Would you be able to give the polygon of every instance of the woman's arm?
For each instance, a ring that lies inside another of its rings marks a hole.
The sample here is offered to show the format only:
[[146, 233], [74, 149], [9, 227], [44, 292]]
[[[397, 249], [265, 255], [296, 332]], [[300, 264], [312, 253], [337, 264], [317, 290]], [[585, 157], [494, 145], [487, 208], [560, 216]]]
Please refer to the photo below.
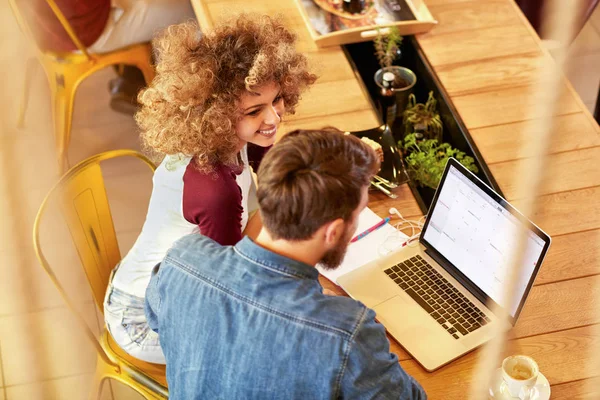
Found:
[[258, 235], [262, 227], [262, 221], [260, 211], [256, 210], [249, 218], [245, 229], [242, 234], [247, 236], [254, 240]]
[[201, 234], [210, 238], [222, 245], [235, 245], [242, 237], [241, 223], [243, 210], [242, 203], [242, 195], [235, 179], [235, 174], [228, 168], [219, 166], [215, 172], [207, 174], [197, 171], [194, 166], [189, 165], [184, 175], [183, 201], [182, 205], [184, 218], [189, 222], [198, 226]]
[[247, 205], [248, 209], [248, 221], [244, 230], [241, 234], [248, 236], [253, 240], [257, 237], [259, 233], [262, 228], [262, 220], [259, 209], [258, 205], [258, 201], [256, 193], [256, 176], [254, 172], [251, 172], [252, 180], [248, 193]]

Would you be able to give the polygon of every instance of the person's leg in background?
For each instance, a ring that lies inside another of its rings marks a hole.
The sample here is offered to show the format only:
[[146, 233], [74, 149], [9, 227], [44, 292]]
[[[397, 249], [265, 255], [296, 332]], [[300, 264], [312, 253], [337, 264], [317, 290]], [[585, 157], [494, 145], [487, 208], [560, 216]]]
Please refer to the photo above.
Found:
[[113, 8], [107, 25], [101, 36], [90, 48], [93, 52], [105, 52], [137, 43], [148, 42], [154, 37], [156, 32], [170, 25], [196, 18], [189, 0], [113, 0]]
[[[541, 31], [543, 14], [545, 12], [549, 13], [552, 10], [544, 10], [544, 6], [548, 5], [551, 2], [547, 0], [516, 0], [516, 2], [520, 8], [540, 37], [542, 39], [553, 39], [545, 36], [548, 34]], [[570, 41], [574, 40], [589, 18], [600, 1], [600, 0], [569, 0], [573, 2], [573, 6], [579, 8], [580, 17], [577, 26], [574, 31], [574, 35]], [[545, 15], [546, 18], [552, 17], [552, 15]], [[560, 16], [555, 17], [560, 18]]]
[[[542, 18], [544, 11], [544, 5], [546, 5], [550, 2], [546, 0], [516, 0], [523, 13], [527, 18], [542, 40], [545, 44], [547, 48], [551, 50], [554, 45], [551, 37], [547, 37], [541, 30]], [[600, 2], [600, 0], [576, 0], [572, 3], [580, 8], [580, 18], [578, 24], [570, 41], [571, 42], [575, 39], [590, 17]], [[597, 97], [594, 115], [595, 120], [600, 124], [600, 89]]]
[[526, 16], [532, 26], [536, 31], [539, 36], [540, 32], [541, 22], [541, 18], [544, 2], [544, 0], [516, 0], [516, 2], [519, 6], [524, 15]]
[[[102, 34], [90, 48], [91, 52], [106, 52], [138, 43], [150, 42], [156, 33], [170, 25], [196, 18], [193, 9], [189, 0], [113, 0], [111, 12], [107, 25]], [[146, 85], [141, 72], [135, 67], [123, 65], [116, 68], [119, 76], [108, 83], [111, 94], [111, 107], [116, 111], [133, 114], [137, 107], [137, 92]]]
[[108, 87], [111, 95], [110, 106], [114, 111], [132, 115], [137, 111], [137, 95], [142, 88], [146, 86], [146, 82], [142, 73], [137, 67], [122, 64], [114, 67], [117, 76], [109, 81]]

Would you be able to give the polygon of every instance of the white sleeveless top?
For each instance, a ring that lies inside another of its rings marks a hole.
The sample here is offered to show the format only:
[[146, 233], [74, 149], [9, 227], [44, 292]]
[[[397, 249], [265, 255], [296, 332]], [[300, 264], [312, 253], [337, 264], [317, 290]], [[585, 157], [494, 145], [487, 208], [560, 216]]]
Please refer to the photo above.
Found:
[[[113, 285], [118, 289], [124, 292], [141, 298], [145, 298], [145, 292], [150, 279], [153, 267], [163, 259], [169, 249], [175, 241], [186, 235], [194, 233], [202, 233], [197, 225], [186, 220], [183, 213], [183, 195], [184, 183], [183, 176], [192, 158], [174, 155], [166, 157], [156, 170], [153, 179], [153, 188], [144, 225], [138, 238], [129, 252], [122, 260], [113, 278]], [[247, 154], [247, 145], [240, 153], [243, 164], [242, 174], [236, 176], [236, 182], [241, 191], [243, 212], [241, 218], [241, 230], [245, 230], [249, 213], [257, 209], [256, 193]]]

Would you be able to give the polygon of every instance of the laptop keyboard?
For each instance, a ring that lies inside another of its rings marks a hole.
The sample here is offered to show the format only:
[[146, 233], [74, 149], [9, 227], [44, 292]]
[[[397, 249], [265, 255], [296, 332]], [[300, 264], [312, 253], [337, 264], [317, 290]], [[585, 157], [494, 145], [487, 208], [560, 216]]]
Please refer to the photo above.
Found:
[[450, 334], [456, 339], [465, 336], [491, 321], [483, 312], [454, 287], [440, 274], [420, 256], [417, 255], [384, 271], [390, 278], [426, 311]]

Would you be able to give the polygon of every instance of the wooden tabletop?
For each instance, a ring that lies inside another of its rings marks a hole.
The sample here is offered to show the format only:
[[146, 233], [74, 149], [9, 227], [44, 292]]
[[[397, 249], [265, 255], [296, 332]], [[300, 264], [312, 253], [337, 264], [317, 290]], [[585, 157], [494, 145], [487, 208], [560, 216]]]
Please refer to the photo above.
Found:
[[[599, 304], [595, 304], [600, 292], [600, 129], [568, 81], [564, 78], [564, 90], [560, 97], [560, 105], [553, 115], [560, 132], [550, 146], [548, 179], [538, 200], [538, 211], [529, 217], [552, 237], [553, 243], [515, 328], [511, 332], [506, 354], [523, 353], [534, 357], [552, 386], [552, 399], [600, 398], [600, 372], [589, 369], [590, 349], [598, 344]], [[539, 136], [539, 132], [526, 131], [526, 101], [536, 76], [536, 63], [554, 63], [551, 57], [541, 46], [538, 37], [512, 0], [425, 0], [439, 24], [428, 33], [416, 37], [449, 95], [506, 198], [518, 208], [521, 200], [516, 197], [516, 179], [524, 167], [521, 150], [527, 142]], [[312, 89], [304, 95], [296, 114], [287, 120], [286, 130], [331, 125], [347, 131], [367, 129], [377, 126], [377, 118], [341, 49], [336, 47], [319, 50], [312, 41], [293, 0], [192, 0], [202, 26], [206, 27], [233, 14], [250, 11], [272, 15], [279, 13], [300, 36], [299, 49], [308, 54], [320, 77]], [[433, 373], [428, 373], [391, 338], [392, 351], [399, 355], [403, 368], [421, 382], [431, 399], [463, 399], [471, 381], [479, 350], [470, 353]], [[418, 218], [422, 214], [409, 189], [404, 185], [395, 191], [400, 199], [392, 201], [378, 192], [371, 195], [369, 207], [383, 217], [392, 204], [406, 217]], [[589, 380], [596, 380], [597, 393], [587, 392]], [[333, 284], [323, 281], [324, 285], [334, 289]]]

